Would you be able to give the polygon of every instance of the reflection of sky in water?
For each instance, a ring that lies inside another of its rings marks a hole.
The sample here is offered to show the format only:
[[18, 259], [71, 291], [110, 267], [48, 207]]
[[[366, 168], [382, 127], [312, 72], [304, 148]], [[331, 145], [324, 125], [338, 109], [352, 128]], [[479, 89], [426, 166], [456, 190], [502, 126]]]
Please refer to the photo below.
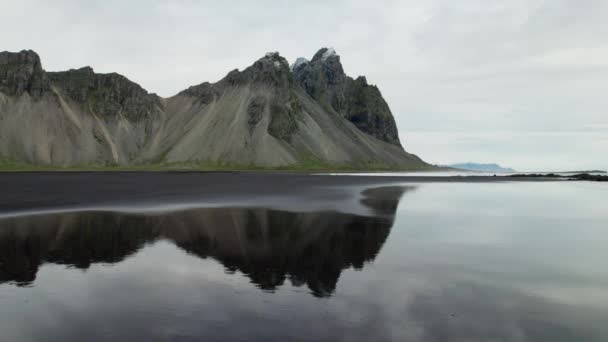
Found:
[[410, 171], [402, 172], [360, 172], [348, 173], [344, 172], [336, 173], [317, 173], [320, 175], [354, 176], [377, 176], [381, 177], [390, 176], [428, 177], [450, 177], [461, 176], [465, 177], [472, 176], [504, 176], [518, 174], [557, 174], [563, 176], [569, 176], [583, 173], [587, 173], [593, 175], [606, 175], [605, 171], [597, 172], [582, 172], [578, 171], [572, 172], [540, 172], [536, 171], [505, 173], [497, 172], [473, 171], [461, 170], [459, 171], [428, 171], [414, 172]]
[[[187, 339], [203, 337], [207, 340], [275, 340], [314, 339], [356, 341], [378, 340], [441, 341], [607, 341], [608, 334], [608, 272], [605, 268], [608, 218], [605, 201], [608, 190], [604, 185], [584, 182], [560, 183], [423, 184], [403, 195], [396, 211], [395, 222], [378, 255], [358, 270], [348, 267], [340, 271], [335, 290], [327, 297], [312, 296], [310, 288], [286, 281], [273, 291], [261, 291], [242, 270], [227, 272], [222, 256], [203, 259], [176, 246], [174, 240], [163, 238], [147, 244], [138, 252], [113, 265], [93, 264], [86, 270], [46, 263], [38, 271], [35, 282], [29, 287], [18, 287], [7, 283], [0, 285], [0, 331], [6, 340], [78, 340], [86, 336], [90, 338]], [[345, 244], [349, 230], [345, 233], [330, 241]], [[350, 217], [335, 221], [344, 227], [350, 225]]]

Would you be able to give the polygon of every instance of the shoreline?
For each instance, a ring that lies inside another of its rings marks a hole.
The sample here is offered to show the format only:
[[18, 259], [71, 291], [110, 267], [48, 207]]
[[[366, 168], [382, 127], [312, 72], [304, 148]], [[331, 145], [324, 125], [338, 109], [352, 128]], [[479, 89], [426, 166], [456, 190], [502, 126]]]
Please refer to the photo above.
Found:
[[555, 182], [572, 181], [566, 178], [485, 176], [413, 176], [331, 175], [303, 173], [247, 171], [216, 171], [210, 172], [188, 171], [125, 171], [107, 172], [61, 171], [49, 172], [32, 171], [28, 172], [10, 172], [0, 173], [0, 216], [41, 212], [73, 210], [114, 210], [118, 208], [135, 208], [141, 210], [157, 207], [186, 207], [193, 204], [206, 206], [239, 205], [283, 205], [290, 201], [301, 206], [319, 206], [322, 210], [324, 204], [334, 204], [340, 201], [351, 201], [367, 189], [428, 183], [494, 183], [517, 182]]

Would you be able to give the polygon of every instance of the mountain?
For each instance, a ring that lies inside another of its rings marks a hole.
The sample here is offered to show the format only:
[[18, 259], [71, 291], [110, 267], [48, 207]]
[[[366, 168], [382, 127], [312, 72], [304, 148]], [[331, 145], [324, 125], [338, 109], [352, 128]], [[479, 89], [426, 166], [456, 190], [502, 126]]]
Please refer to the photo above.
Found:
[[315, 54], [310, 62], [301, 58], [293, 67], [294, 75], [297, 81], [310, 96], [330, 111], [335, 111], [354, 124], [358, 129], [379, 139], [401, 147], [398, 135], [396, 124], [389, 108], [377, 87], [369, 84], [364, 76], [353, 79], [345, 74], [341, 65], [340, 58], [333, 49], [323, 48]]
[[511, 173], [516, 172], [514, 169], [501, 167], [500, 165], [493, 163], [486, 164], [474, 163], [468, 162], [470, 163], [461, 163], [448, 165], [449, 167], [459, 169], [472, 171], [483, 172], [506, 173]]
[[99, 74], [89, 67], [58, 72], [45, 72], [39, 57], [34, 51], [0, 52], [0, 159], [36, 164], [63, 166], [88, 165], [122, 165], [188, 163], [199, 165], [231, 165], [271, 167], [304, 167], [312, 165], [324, 167], [423, 169], [432, 167], [414, 155], [405, 152], [401, 145], [393, 116], [377, 87], [369, 84], [363, 76], [353, 80], [344, 73], [339, 57], [331, 48], [318, 50], [311, 61], [300, 59], [292, 66], [276, 52], [268, 53], [243, 71], [233, 70], [217, 83], [205, 82], [188, 88], [169, 98], [162, 98], [117, 73]]

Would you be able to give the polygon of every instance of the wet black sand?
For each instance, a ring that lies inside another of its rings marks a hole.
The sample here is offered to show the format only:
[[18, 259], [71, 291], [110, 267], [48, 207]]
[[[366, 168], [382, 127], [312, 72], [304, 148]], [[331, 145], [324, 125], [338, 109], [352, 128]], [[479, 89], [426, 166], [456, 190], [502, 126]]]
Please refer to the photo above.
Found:
[[225, 201], [246, 197], [253, 200], [257, 196], [295, 196], [308, 195], [323, 196], [329, 189], [355, 187], [362, 189], [370, 187], [387, 186], [398, 183], [453, 182], [499, 182], [546, 181], [551, 179], [532, 177], [522, 177], [515, 179], [507, 177], [477, 176], [451, 176], [447, 177], [425, 176], [363, 176], [341, 175], [320, 175], [297, 173], [244, 172], [2, 172], [0, 176], [0, 214], [21, 211], [102, 205], [107, 204], [184, 201]]

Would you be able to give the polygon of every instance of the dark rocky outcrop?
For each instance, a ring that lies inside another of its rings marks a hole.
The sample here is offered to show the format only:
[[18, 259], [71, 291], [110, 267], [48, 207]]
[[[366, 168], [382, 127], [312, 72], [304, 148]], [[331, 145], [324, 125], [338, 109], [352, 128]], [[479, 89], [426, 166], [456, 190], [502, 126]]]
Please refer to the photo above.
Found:
[[49, 83], [40, 61], [38, 54], [30, 50], [24, 50], [17, 53], [6, 52], [0, 52], [0, 92], [15, 96], [19, 96], [27, 93], [33, 97], [37, 98], [41, 97], [43, 93], [49, 89]]
[[178, 95], [192, 97], [196, 98], [198, 103], [203, 104], [208, 104], [214, 101], [219, 95], [217, 88], [212, 84], [208, 82], [203, 83], [195, 86], [192, 86], [185, 90], [179, 93]]
[[396, 124], [389, 107], [376, 86], [368, 84], [366, 78], [361, 76], [356, 79], [347, 76], [344, 71], [338, 55], [331, 49], [323, 48], [316, 53], [310, 62], [300, 61], [293, 69], [295, 79], [306, 91], [309, 95], [337, 112], [352, 123], [362, 131], [384, 141], [400, 146]]
[[39, 57], [34, 51], [25, 50], [17, 53], [0, 52], [0, 92], [13, 96], [20, 96], [26, 93], [34, 98], [40, 98], [44, 95], [52, 95], [52, 87], [63, 94], [67, 98], [83, 106], [85, 110], [104, 116], [122, 115], [133, 121], [139, 120], [158, 110], [160, 106], [160, 98], [154, 94], [150, 94], [137, 84], [116, 73], [102, 74], [95, 73], [92, 68], [86, 67], [59, 72], [47, 72], [43, 70]]
[[123, 76], [116, 73], [102, 74], [95, 73], [91, 67], [84, 67], [79, 69], [73, 69], [61, 72], [47, 72], [48, 77], [52, 84], [68, 98], [80, 104], [94, 113], [104, 116], [122, 115], [130, 120], [135, 121], [145, 118], [158, 109], [161, 105], [159, 97], [154, 94], [150, 94], [140, 86]]
[[247, 109], [248, 121], [249, 125], [254, 126], [258, 124], [261, 120], [267, 103], [266, 98], [262, 96], [255, 96], [250, 102]]
[[218, 82], [219, 87], [230, 85], [239, 85], [253, 83], [259, 86], [266, 86], [273, 87], [280, 91], [288, 90], [293, 82], [293, 80], [287, 60], [277, 52], [269, 52], [264, 57], [259, 59], [251, 66], [241, 72], [237, 69], [230, 72], [225, 78]]

